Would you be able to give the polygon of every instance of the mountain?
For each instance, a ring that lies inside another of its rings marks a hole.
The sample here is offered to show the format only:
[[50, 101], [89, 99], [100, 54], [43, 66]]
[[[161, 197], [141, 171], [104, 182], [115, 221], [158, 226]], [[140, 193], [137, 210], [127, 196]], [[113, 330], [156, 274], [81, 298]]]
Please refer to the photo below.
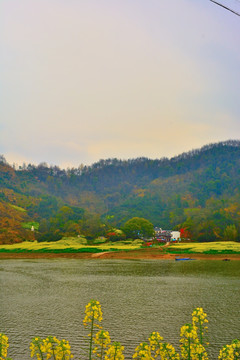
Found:
[[[4, 234], [8, 228], [16, 229], [20, 239], [27, 238], [31, 235], [25, 228], [25, 234], [20, 225], [33, 222], [40, 223], [38, 237], [44, 239], [58, 239], [64, 234], [72, 234], [83, 233], [90, 236], [104, 231], [112, 227], [120, 227], [129, 219], [136, 216], [148, 219], [156, 226], [164, 228], [185, 228], [189, 235], [199, 241], [231, 238], [239, 239], [240, 225], [240, 141], [233, 140], [207, 145], [200, 149], [194, 150], [169, 159], [165, 158], [153, 160], [146, 158], [140, 158], [127, 160], [109, 159], [100, 161], [90, 166], [84, 166], [63, 170], [56, 166], [49, 167], [46, 163], [42, 163], [37, 166], [30, 164], [15, 169], [7, 163], [3, 156], [0, 157], [0, 203], [3, 209], [0, 213], [1, 218], [7, 213], [10, 220], [16, 219], [17, 224], [0, 222], [0, 234]], [[12, 210], [17, 211], [18, 216], [14, 215]], [[5, 236], [0, 236], [1, 242]], [[16, 242], [16, 235], [12, 241]]]

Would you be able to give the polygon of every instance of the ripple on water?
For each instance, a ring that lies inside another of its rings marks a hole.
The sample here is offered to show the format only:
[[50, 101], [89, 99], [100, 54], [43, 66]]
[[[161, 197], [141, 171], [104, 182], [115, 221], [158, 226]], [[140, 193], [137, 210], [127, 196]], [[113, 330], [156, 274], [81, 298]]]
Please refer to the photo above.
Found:
[[165, 340], [178, 347], [180, 327], [185, 323], [190, 321], [192, 310], [198, 306], [202, 306], [207, 313], [210, 321], [209, 328], [210, 352], [213, 358], [217, 358], [217, 352], [222, 345], [239, 336], [240, 323], [239, 312], [239, 289], [240, 269], [239, 262], [202, 261], [186, 262], [160, 261], [91, 260], [61, 259], [57, 260], [16, 260], [0, 261], [0, 284], [1, 288], [0, 299], [0, 329], [10, 337], [10, 348], [9, 355], [16, 360], [30, 359], [29, 344], [34, 335], [44, 337], [52, 335], [69, 340], [74, 354], [78, 354], [80, 349], [84, 344], [84, 335], [87, 334], [82, 325], [85, 307], [91, 298], [96, 298], [101, 302], [104, 316], [104, 327], [108, 329], [114, 341], [120, 341], [125, 347], [125, 353], [129, 359], [135, 348], [141, 341], [145, 341], [152, 331], [159, 331]]

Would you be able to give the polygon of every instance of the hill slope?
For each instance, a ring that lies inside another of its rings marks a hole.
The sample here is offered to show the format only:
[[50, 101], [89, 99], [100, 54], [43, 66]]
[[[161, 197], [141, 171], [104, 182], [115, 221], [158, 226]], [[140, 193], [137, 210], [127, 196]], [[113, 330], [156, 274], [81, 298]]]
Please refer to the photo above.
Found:
[[[19, 219], [20, 223], [27, 220], [40, 222], [40, 233], [54, 233], [56, 238], [60, 238], [64, 233], [75, 234], [80, 233], [91, 234], [103, 231], [103, 227], [120, 226], [127, 220], [134, 216], [144, 217], [152, 221], [154, 225], [164, 228], [183, 227], [197, 240], [214, 240], [228, 237], [236, 239], [240, 231], [240, 141], [228, 141], [220, 143], [208, 145], [200, 149], [191, 151], [170, 159], [153, 160], [145, 158], [132, 159], [125, 161], [114, 159], [102, 160], [88, 167], [81, 166], [75, 169], [62, 170], [55, 166], [51, 167], [44, 163], [36, 166], [30, 164], [19, 169], [14, 169], [6, 163], [3, 156], [0, 160], [0, 202], [2, 206], [16, 205], [25, 209], [25, 219]], [[16, 217], [10, 214], [10, 218]]]

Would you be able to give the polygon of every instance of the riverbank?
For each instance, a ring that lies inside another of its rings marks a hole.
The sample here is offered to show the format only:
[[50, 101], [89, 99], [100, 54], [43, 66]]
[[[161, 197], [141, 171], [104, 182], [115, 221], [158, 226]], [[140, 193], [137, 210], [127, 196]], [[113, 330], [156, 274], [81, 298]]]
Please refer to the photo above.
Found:
[[16, 259], [20, 258], [33, 259], [42, 258], [40, 259], [61, 258], [98, 259], [131, 259], [135, 260], [140, 259], [160, 259], [173, 260], [177, 257], [187, 257], [195, 259], [222, 260], [226, 259], [233, 260], [240, 260], [240, 243], [227, 241], [229, 242], [193, 243], [176, 243], [163, 245], [155, 245], [151, 247], [144, 246], [143, 240], [129, 240], [114, 242], [110, 242], [87, 244], [85, 239], [73, 238], [65, 238], [55, 242], [25, 242], [9, 245], [0, 245], [0, 259]]
[[9, 253], [0, 252], [0, 259], [54, 259], [58, 258], [87, 259], [111, 259], [142, 260], [173, 260], [177, 257], [185, 258], [186, 257], [193, 259], [200, 260], [220, 260], [222, 261], [226, 259], [231, 260], [236, 260], [240, 261], [240, 254], [204, 254], [196, 253], [192, 254], [186, 253], [176, 253], [172, 254], [168, 253], [164, 253], [161, 249], [153, 248], [145, 248], [147, 249], [142, 249], [123, 251], [110, 251], [98, 253], [86, 253], [76, 252], [60, 253], [22, 252], [19, 253], [15, 252]]

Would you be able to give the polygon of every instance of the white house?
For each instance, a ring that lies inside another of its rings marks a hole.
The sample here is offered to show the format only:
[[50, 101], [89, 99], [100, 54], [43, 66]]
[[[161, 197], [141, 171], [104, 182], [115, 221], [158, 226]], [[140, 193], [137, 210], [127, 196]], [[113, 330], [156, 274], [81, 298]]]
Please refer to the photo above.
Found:
[[172, 231], [171, 234], [171, 240], [177, 240], [177, 242], [180, 238], [180, 232], [178, 231]]

